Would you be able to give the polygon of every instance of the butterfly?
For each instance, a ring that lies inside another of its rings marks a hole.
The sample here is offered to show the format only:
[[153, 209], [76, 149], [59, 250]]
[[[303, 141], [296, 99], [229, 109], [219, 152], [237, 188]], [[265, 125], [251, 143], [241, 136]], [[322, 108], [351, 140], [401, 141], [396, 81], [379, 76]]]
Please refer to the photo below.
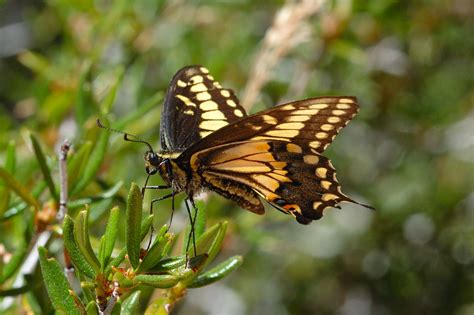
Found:
[[[336, 172], [330, 160], [322, 154], [339, 132], [356, 114], [359, 108], [355, 97], [322, 97], [305, 99], [276, 106], [249, 116], [231, 89], [224, 88], [209, 74], [209, 70], [202, 66], [194, 65], [182, 68], [173, 76], [167, 91], [161, 115], [160, 137], [161, 151], [155, 152], [150, 145], [145, 155], [145, 168], [148, 176], [159, 173], [167, 184], [163, 186], [144, 186], [149, 189], [170, 188], [172, 193], [156, 200], [161, 200], [182, 192], [195, 208], [193, 197], [203, 190], [211, 190], [234, 202], [243, 208], [257, 214], [265, 213], [264, 202], [292, 216], [301, 224], [307, 224], [322, 217], [324, 210], [331, 207], [340, 208], [340, 202], [349, 202], [372, 208], [367, 205], [361, 204], [342, 193], [341, 188], [336, 178]], [[193, 219], [188, 208], [191, 224]]]

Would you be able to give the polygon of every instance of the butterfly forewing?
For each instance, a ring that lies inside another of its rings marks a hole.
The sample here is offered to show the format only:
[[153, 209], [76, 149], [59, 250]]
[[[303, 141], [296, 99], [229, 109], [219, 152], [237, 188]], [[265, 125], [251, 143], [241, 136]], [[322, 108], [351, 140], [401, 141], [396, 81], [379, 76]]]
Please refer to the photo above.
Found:
[[183, 151], [190, 146], [213, 132], [229, 124], [238, 120], [246, 115], [244, 108], [240, 105], [233, 91], [229, 89], [222, 88], [218, 82], [210, 75], [208, 70], [201, 66], [189, 66], [180, 70], [173, 78], [169, 86], [162, 111], [161, 126], [161, 146], [163, 151], [168, 152], [179, 152]]
[[247, 117], [225, 127], [198, 142], [188, 152], [184, 152], [183, 159], [189, 159], [191, 153], [227, 143], [255, 140], [268, 140], [289, 142], [299, 146], [308, 146], [313, 153], [322, 153], [333, 140], [338, 133], [354, 116], [358, 110], [356, 99], [352, 97], [324, 97], [298, 101], [278, 106], [272, 108]]

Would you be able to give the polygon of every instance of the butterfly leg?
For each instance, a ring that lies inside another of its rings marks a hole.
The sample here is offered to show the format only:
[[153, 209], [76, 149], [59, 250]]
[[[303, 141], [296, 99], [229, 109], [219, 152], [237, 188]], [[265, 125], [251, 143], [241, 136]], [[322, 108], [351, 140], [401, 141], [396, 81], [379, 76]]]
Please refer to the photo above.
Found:
[[[166, 195], [152, 200], [150, 204], [150, 215], [153, 214], [153, 207], [156, 202], [168, 199], [169, 198], [173, 198], [174, 200], [174, 194], [172, 193]], [[150, 248], [154, 232], [154, 228], [152, 223], [150, 230], [150, 236], [147, 247], [147, 251]], [[168, 227], [168, 231], [169, 229], [171, 224], [172, 216], [173, 212], [172, 211], [170, 223]]]
[[188, 203], [189, 199], [185, 199], [185, 204], [188, 215], [190, 222], [190, 230], [188, 236], [186, 247], [186, 259], [189, 260], [188, 253], [191, 240], [193, 241], [193, 245], [194, 255], [195, 257], [197, 254], [195, 242], [195, 231], [194, 227], [195, 223], [195, 216], [192, 215], [191, 210]]
[[192, 222], [193, 222], [193, 242], [194, 252], [196, 256], [196, 241], [195, 236], [196, 238], [195, 231], [195, 225], [197, 217], [198, 209], [194, 202], [194, 200], [192, 196], [189, 198], [189, 202], [190, 201], [194, 211], [194, 214]]
[[143, 196], [145, 192], [145, 190], [159, 190], [170, 189], [171, 187], [172, 186], [164, 185], [150, 185], [148, 186], [143, 186], [141, 191]]

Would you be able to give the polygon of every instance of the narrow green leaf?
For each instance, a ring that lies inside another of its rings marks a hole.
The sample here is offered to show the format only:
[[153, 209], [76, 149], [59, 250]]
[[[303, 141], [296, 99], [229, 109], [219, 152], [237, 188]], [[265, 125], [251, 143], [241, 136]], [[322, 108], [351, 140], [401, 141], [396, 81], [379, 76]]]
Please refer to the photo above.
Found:
[[[68, 202], [68, 209], [76, 209], [84, 206], [88, 204], [102, 202], [106, 199], [110, 199], [116, 195], [120, 190], [124, 182], [120, 181], [112, 187], [98, 195], [74, 200]], [[99, 211], [95, 208], [90, 215], [91, 222], [94, 222], [101, 216]], [[110, 207], [107, 208], [110, 209]]]
[[160, 297], [149, 305], [145, 312], [145, 315], [169, 315], [171, 311], [169, 308], [170, 303], [168, 299], [164, 297]]
[[92, 248], [89, 237], [88, 224], [88, 210], [82, 210], [77, 216], [75, 220], [73, 228], [74, 232], [74, 236], [79, 249], [84, 256], [86, 260], [91, 266], [94, 269], [95, 273], [98, 273], [100, 269], [100, 264]]
[[119, 271], [116, 272], [115, 271], [112, 277], [113, 282], [114, 282], [118, 283], [121, 288], [130, 288], [133, 286], [134, 286], [133, 280], [126, 276], [126, 275]]
[[89, 160], [89, 156], [92, 150], [92, 146], [93, 146], [91, 141], [87, 141], [74, 153], [68, 161], [68, 187], [70, 187], [70, 190], [73, 190], [77, 183], [79, 178], [81, 177], [83, 173], [88, 160]]
[[98, 139], [84, 169], [84, 171], [79, 180], [72, 190], [71, 195], [73, 195], [83, 190], [89, 183], [94, 177], [96, 173], [103, 161], [107, 147], [109, 138], [109, 132], [100, 132]]
[[111, 208], [109, 219], [107, 223], [106, 229], [105, 233], [103, 237], [103, 244], [102, 241], [99, 251], [99, 258], [101, 266], [101, 270], [104, 270], [109, 260], [115, 245], [116, 237], [117, 236], [119, 219], [120, 211], [118, 207]]
[[[7, 220], [16, 215], [23, 213], [24, 210], [28, 208], [28, 204], [24, 202], [20, 201], [19, 202], [15, 202], [10, 208], [6, 210], [3, 216], [4, 217], [0, 217], [0, 222], [6, 221]], [[46, 188], [46, 184], [44, 180], [40, 180], [40, 181], [36, 183], [32, 190], [31, 194], [34, 198], [38, 198], [45, 189]]]
[[53, 199], [57, 202], [59, 201], [59, 198], [56, 191], [53, 180], [51, 176], [51, 172], [46, 162], [46, 159], [44, 153], [38, 140], [34, 134], [30, 132], [30, 138], [38, 163], [43, 174], [43, 176], [47, 184], [51, 195]]
[[120, 315], [121, 313], [121, 306], [122, 302], [121, 300], [117, 300], [112, 310], [111, 315]]
[[78, 125], [79, 126], [83, 126], [87, 118], [91, 113], [91, 105], [95, 105], [95, 101], [93, 96], [91, 84], [91, 61], [86, 61], [82, 66], [82, 71], [79, 80], [76, 94], [75, 99], [75, 114], [74, 116]]
[[[110, 274], [111, 268], [112, 266], [116, 266], [120, 265], [123, 261], [127, 252], [127, 248], [123, 248], [117, 256], [111, 260], [106, 269], [104, 273], [106, 275]], [[149, 215], [149, 216], [145, 218], [142, 222], [141, 227], [141, 240], [143, 240], [148, 233], [148, 232], [153, 221], [153, 215]]]
[[89, 315], [98, 315], [99, 313], [98, 307], [95, 301], [91, 301], [87, 304], [86, 309], [86, 314]]
[[76, 267], [81, 273], [85, 275], [91, 279], [95, 279], [96, 275], [96, 271], [94, 269], [83, 254], [78, 245], [75, 238], [74, 233], [74, 222], [72, 218], [67, 214], [64, 219], [63, 228], [63, 237], [64, 245], [68, 252], [70, 256], [72, 261]]
[[169, 288], [175, 286], [178, 282], [179, 280], [180, 279], [173, 275], [156, 275], [140, 274], [135, 276], [134, 280], [134, 284], [138, 285], [143, 284], [151, 286], [157, 288]]
[[5, 164], [5, 168], [9, 173], [13, 174], [15, 170], [16, 166], [16, 143], [14, 140], [10, 140], [8, 144], [6, 149]]
[[156, 238], [154, 243], [144, 258], [136, 272], [144, 272], [148, 270], [158, 264], [161, 259], [164, 255], [164, 251], [173, 241], [173, 234], [167, 234], [168, 226], [164, 225], [162, 228]]
[[202, 200], [200, 200], [195, 202], [198, 209], [195, 226], [194, 227], [196, 235], [196, 239], [197, 239], [204, 233], [206, 224], [207, 212], [207, 207], [206, 203]]
[[47, 258], [46, 250], [43, 246], [38, 248], [40, 264], [45, 285], [49, 296], [54, 308], [59, 311], [69, 314], [80, 314], [80, 310], [76, 304], [73, 297], [70, 294], [71, 289], [66, 278], [64, 276], [62, 268], [56, 260], [52, 258], [50, 259]]
[[[204, 262], [204, 263], [197, 268], [193, 269], [195, 270], [194, 277], [190, 277], [185, 280], [185, 284], [190, 284], [199, 273], [199, 271], [204, 269], [210, 262], [212, 262], [219, 251], [220, 250], [227, 226], [227, 221], [215, 225], [206, 231], [199, 239], [196, 243], [196, 247], [197, 255], [207, 254], [208, 258]], [[195, 251], [191, 247], [188, 252], [188, 256], [193, 256]]]
[[141, 238], [140, 237], [141, 232], [142, 206], [142, 196], [140, 188], [134, 183], [132, 183], [131, 188], [129, 192], [127, 203], [126, 218], [127, 225], [126, 226], [126, 239], [127, 251], [130, 262], [133, 267], [137, 268], [139, 264]]
[[196, 288], [211, 284], [223, 278], [236, 269], [242, 264], [243, 260], [242, 256], [234, 256], [221, 263], [215, 267], [200, 275], [187, 287], [192, 288]]
[[113, 104], [115, 100], [117, 91], [122, 81], [124, 74], [124, 70], [123, 66], [119, 66], [115, 71], [115, 75], [113, 76], [117, 79], [115, 81], [110, 88], [110, 89], [107, 94], [101, 102], [100, 106], [102, 114], [105, 115], [109, 113], [110, 109]]
[[48, 80], [52, 80], [55, 79], [51, 76], [50, 71], [51, 66], [47, 58], [37, 53], [30, 51], [24, 51], [18, 55], [18, 60], [25, 66], [33, 71], [33, 72], [43, 76]]
[[[206, 231], [196, 242], [196, 247], [197, 255], [202, 254], [209, 254], [209, 252], [216, 240], [220, 235], [223, 228], [223, 223], [217, 223]], [[191, 244], [189, 249], [188, 250], [188, 256], [194, 256], [194, 249], [192, 248], [192, 244]]]
[[10, 288], [12, 289], [1, 290], [0, 288], [0, 297], [15, 297], [26, 293], [33, 290], [33, 284], [25, 284], [20, 287]]
[[13, 255], [9, 261], [5, 264], [3, 266], [2, 271], [0, 274], [0, 283], [4, 283], [7, 280], [20, 268], [24, 258], [27, 253], [27, 248], [24, 244], [20, 246], [16, 247]]
[[40, 207], [40, 204], [38, 202], [30, 193], [29, 189], [24, 186], [19, 182], [8, 172], [2, 167], [0, 167], [0, 178], [2, 178], [5, 182], [7, 187], [14, 191], [14, 192], [28, 204], [34, 207], [37, 211]]
[[[15, 141], [11, 140], [8, 144], [6, 149], [5, 164], [4, 168], [8, 173], [13, 174], [15, 173], [16, 159], [16, 146]], [[3, 181], [0, 181], [0, 218], [8, 207], [10, 200], [10, 189], [6, 187]]]
[[174, 257], [166, 259], [161, 260], [152, 270], [154, 272], [160, 272], [167, 271], [175, 269], [182, 267], [186, 264], [186, 257], [184, 256], [180, 256], [178, 257]]
[[[115, 122], [113, 127], [116, 129], [121, 130], [125, 128], [129, 124], [133, 121], [143, 117], [147, 112], [155, 108], [156, 108], [157, 104], [161, 103], [164, 95], [162, 91], [157, 92], [147, 100], [146, 100], [144, 104], [140, 106], [135, 110], [128, 115]], [[156, 118], [159, 119], [159, 117]]]
[[130, 295], [127, 299], [125, 299], [121, 306], [121, 314], [124, 315], [131, 315], [138, 314], [140, 309], [140, 299], [141, 291], [136, 291]]

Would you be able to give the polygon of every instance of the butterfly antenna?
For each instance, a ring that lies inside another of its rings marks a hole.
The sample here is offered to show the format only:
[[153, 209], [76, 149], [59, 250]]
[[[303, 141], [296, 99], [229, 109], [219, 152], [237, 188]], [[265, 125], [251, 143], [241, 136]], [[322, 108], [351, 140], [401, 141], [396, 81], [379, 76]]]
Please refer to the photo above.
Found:
[[125, 135], [124, 136], [124, 140], [126, 141], [142, 143], [146, 144], [149, 148], [151, 152], [155, 152], [152, 147], [147, 141], [143, 140], [136, 136], [119, 130], [117, 130], [103, 124], [102, 123], [99, 118], [98, 120], [97, 118], [97, 126], [100, 128], [105, 129], [109, 131], [121, 134]]

